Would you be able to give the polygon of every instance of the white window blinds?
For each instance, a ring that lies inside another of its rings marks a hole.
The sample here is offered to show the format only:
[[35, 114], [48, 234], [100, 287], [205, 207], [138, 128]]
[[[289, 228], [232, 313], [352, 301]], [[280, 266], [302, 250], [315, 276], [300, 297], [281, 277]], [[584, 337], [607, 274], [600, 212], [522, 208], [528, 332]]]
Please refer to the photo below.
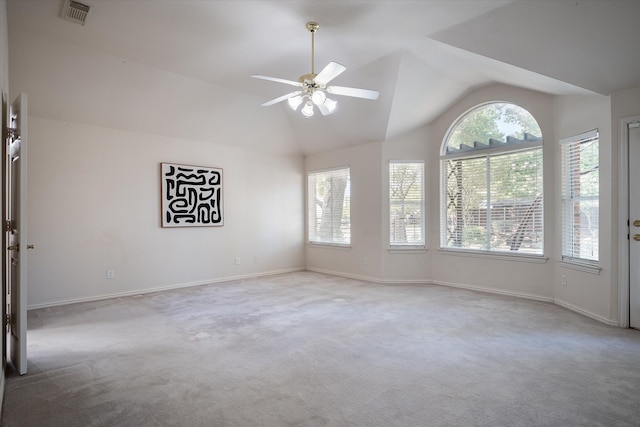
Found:
[[389, 165], [389, 198], [390, 220], [390, 246], [424, 246], [424, 162], [392, 161]]
[[350, 245], [350, 167], [336, 169], [310, 172], [308, 176], [308, 238], [310, 243], [317, 243], [341, 245]]
[[443, 198], [446, 202], [441, 217], [442, 247], [481, 250], [539, 254], [543, 253], [542, 147], [529, 150], [471, 158], [450, 159], [444, 160], [442, 183]]
[[577, 136], [561, 140], [562, 184], [562, 259], [591, 263], [597, 263], [599, 259], [599, 133], [595, 130]]

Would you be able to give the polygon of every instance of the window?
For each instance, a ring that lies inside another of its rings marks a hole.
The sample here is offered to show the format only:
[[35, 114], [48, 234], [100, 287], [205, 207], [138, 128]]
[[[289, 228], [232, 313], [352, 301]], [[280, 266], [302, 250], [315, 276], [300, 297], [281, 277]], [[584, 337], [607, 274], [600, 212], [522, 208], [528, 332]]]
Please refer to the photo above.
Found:
[[475, 108], [463, 116], [453, 125], [444, 141], [441, 156], [441, 247], [445, 249], [456, 249], [469, 251], [500, 252], [507, 254], [543, 255], [543, 190], [542, 137], [540, 128], [531, 114], [517, 105], [506, 103], [488, 103]]
[[389, 196], [390, 218], [390, 246], [424, 246], [424, 193], [423, 189], [424, 169], [424, 162], [392, 161], [389, 164]]
[[309, 172], [308, 177], [308, 238], [310, 243], [316, 243], [342, 245], [350, 245], [350, 168], [346, 168]]
[[599, 132], [595, 130], [574, 137], [561, 140], [562, 184], [562, 258], [566, 260], [591, 263], [597, 263], [599, 259]]

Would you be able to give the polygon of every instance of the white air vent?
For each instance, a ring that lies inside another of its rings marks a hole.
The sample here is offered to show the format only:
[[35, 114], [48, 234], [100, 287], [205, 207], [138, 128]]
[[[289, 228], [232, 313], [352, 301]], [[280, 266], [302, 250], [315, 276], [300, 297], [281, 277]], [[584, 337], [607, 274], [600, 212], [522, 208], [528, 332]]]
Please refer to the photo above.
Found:
[[90, 10], [90, 6], [73, 0], [65, 0], [64, 3], [62, 13], [62, 19], [79, 24], [84, 26]]

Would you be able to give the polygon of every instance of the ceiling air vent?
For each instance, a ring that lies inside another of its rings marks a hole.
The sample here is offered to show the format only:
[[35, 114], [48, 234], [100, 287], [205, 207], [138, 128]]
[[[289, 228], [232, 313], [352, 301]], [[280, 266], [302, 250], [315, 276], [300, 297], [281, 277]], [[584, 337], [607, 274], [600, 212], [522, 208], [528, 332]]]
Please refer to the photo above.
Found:
[[88, 15], [90, 10], [90, 6], [73, 0], [65, 0], [64, 3], [62, 13], [62, 19], [75, 23], [79, 24], [84, 26]]

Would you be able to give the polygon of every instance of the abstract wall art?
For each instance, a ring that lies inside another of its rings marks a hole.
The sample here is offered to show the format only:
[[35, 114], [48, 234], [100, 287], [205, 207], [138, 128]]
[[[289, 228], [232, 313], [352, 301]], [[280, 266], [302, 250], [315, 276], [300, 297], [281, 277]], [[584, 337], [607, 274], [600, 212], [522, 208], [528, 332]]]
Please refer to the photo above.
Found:
[[162, 219], [162, 227], [223, 226], [223, 170], [219, 168], [192, 166], [168, 163], [161, 163]]

